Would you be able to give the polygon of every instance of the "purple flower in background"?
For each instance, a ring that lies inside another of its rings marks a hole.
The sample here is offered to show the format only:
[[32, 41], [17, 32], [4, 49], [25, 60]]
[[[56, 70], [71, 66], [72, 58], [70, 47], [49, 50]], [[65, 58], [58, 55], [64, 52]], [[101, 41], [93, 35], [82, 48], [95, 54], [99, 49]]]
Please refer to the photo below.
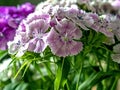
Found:
[[60, 21], [58, 21], [56, 26], [52, 28], [47, 39], [48, 44], [50, 47], [52, 51], [55, 55], [65, 57], [69, 55], [75, 55], [79, 53], [82, 49], [83, 44], [79, 41], [75, 41], [74, 39], [80, 39], [82, 37], [82, 33], [81, 30], [79, 30], [73, 22], [69, 20], [64, 19]]
[[11, 17], [12, 13], [16, 13], [17, 12], [17, 8], [14, 6], [0, 6], [0, 15], [10, 15]]
[[15, 28], [12, 27], [8, 25], [9, 17], [5, 16], [4, 15], [1, 19], [0, 17], [0, 49], [2, 50], [6, 50], [7, 48], [7, 42], [13, 40], [15, 33]]
[[34, 12], [35, 6], [28, 2], [24, 4], [22, 4], [22, 5], [18, 7], [18, 11], [19, 11], [21, 15], [22, 13], [22, 16], [26, 16], [25, 17], [31, 13]]
[[33, 12], [35, 7], [31, 4], [30, 3], [26, 3], [22, 5], [17, 7], [11, 6], [7, 7], [9, 6], [0, 6], [0, 49], [2, 50], [6, 50], [7, 48], [7, 43], [8, 41], [12, 41], [14, 38], [16, 31], [16, 30], [18, 26], [22, 19], [23, 21], [24, 17], [25, 19], [27, 15]]

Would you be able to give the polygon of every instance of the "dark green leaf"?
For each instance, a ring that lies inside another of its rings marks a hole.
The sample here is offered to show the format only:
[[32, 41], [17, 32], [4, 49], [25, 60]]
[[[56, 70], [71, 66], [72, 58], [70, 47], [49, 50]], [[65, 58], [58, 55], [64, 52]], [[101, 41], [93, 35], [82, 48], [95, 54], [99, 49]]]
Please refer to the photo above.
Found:
[[13, 82], [15, 83], [11, 83], [5, 86], [3, 90], [15, 90], [15, 89], [19, 83], [17, 82]]
[[79, 89], [77, 90], [85, 90], [89, 89], [98, 83], [107, 78], [114, 76], [120, 76], [120, 71], [111, 71], [109, 72], [105, 72], [107, 73], [103, 72], [94, 73], [96, 72], [92, 73], [92, 75], [90, 75], [88, 79], [80, 85], [79, 84]]
[[19, 84], [15, 89], [16, 90], [26, 90], [26, 89], [28, 85], [29, 84], [27, 84], [23, 82]]

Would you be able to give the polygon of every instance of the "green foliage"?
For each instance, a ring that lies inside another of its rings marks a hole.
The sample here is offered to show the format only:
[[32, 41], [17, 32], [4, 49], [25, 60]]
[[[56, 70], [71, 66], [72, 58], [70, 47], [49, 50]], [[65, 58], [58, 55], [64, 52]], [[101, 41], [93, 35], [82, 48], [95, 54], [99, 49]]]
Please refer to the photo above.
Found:
[[0, 50], [0, 63], [5, 59], [11, 58], [10, 57], [8, 54], [7, 50], [4, 51]]
[[[67, 85], [68, 81], [67, 83], [67, 77], [69, 73], [70, 68], [70, 64], [68, 60], [68, 58], [62, 58], [60, 59], [62, 60], [57, 62], [58, 68], [56, 74], [56, 78], [54, 84], [54, 90], [59, 90], [61, 86], [61, 88], [62, 88], [66, 87], [64, 86]], [[67, 88], [66, 86], [67, 90], [69, 90], [68, 86]]]
[[28, 85], [29, 84], [27, 84], [23, 82], [18, 83], [20, 82], [14, 82], [12, 83], [11, 83], [5, 86], [3, 90], [26, 90], [26, 89]]

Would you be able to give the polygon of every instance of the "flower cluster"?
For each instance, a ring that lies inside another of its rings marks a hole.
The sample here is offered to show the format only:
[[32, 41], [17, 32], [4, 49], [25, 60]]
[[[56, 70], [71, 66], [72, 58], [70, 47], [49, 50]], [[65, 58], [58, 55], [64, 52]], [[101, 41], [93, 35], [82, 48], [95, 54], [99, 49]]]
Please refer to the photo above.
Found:
[[[109, 44], [113, 44], [115, 43], [114, 36], [115, 35], [119, 41], [119, 32], [120, 32], [119, 28], [119, 24], [115, 24], [116, 23], [119, 23], [119, 17], [114, 17], [106, 15], [100, 16], [95, 13], [92, 13], [88, 12], [78, 9], [78, 7], [74, 5], [64, 7], [56, 5], [53, 5], [48, 3], [44, 3], [44, 4], [39, 5], [39, 8], [37, 7], [35, 12], [32, 13], [27, 16], [20, 24], [17, 30], [17, 32], [14, 38], [14, 40], [8, 43], [9, 51], [10, 54], [16, 54], [17, 56], [21, 56], [27, 51], [29, 51], [37, 53], [41, 53], [45, 50], [47, 46], [49, 46], [53, 54], [58, 55], [56, 56], [64, 57], [69, 56], [76, 55], [82, 50], [84, 46], [84, 42], [80, 41], [83, 35], [84, 37], [83, 32], [90, 30], [94, 30], [94, 31], [99, 33], [103, 33], [108, 39], [103, 42], [104, 43]], [[114, 24], [117, 26], [113, 26]]]
[[[51, 18], [50, 14], [42, 13], [41, 14], [37, 11], [31, 14], [24, 20], [21, 23], [17, 31], [14, 41], [8, 43], [9, 49], [10, 49], [10, 53], [16, 52], [17, 49], [12, 49], [15, 48], [20, 47], [20, 51], [22, 47], [24, 47], [23, 52], [27, 50], [30, 51], [32, 51], [36, 53], [40, 53], [44, 51], [47, 46], [48, 45], [49, 45], [52, 51], [55, 55], [62, 56], [64, 57], [70, 55], [74, 55], [78, 53], [82, 50], [82, 43], [80, 42], [75, 41], [74, 39], [80, 39], [82, 35], [82, 33], [80, 29], [70, 20], [69, 20], [63, 16], [58, 19], [57, 15], [58, 16], [56, 12], [56, 16], [53, 17], [55, 18]], [[22, 37], [18, 39], [16, 39], [18, 37]], [[16, 54], [18, 55], [22, 54], [20, 52], [20, 54]], [[49, 30], [50, 27], [50, 32]], [[19, 53], [19, 51], [17, 52]], [[17, 43], [16, 41], [17, 40]]]
[[14, 38], [16, 31], [17, 28], [19, 24], [22, 20], [22, 19], [26, 18], [28, 14], [32, 13], [34, 10], [35, 6], [29, 3], [24, 3], [26, 4], [23, 4], [17, 7], [13, 6], [0, 6], [0, 49], [2, 50], [6, 50], [7, 48], [7, 43], [8, 41], [12, 41]]

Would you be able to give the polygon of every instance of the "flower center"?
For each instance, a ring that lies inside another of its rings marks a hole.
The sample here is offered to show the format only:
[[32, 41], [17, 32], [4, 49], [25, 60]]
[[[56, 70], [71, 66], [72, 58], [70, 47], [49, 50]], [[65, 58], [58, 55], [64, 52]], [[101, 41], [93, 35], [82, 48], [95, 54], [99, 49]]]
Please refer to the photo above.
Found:
[[32, 34], [32, 36], [40, 39], [43, 37], [43, 33], [39, 30], [36, 29]]
[[35, 36], [40, 39], [44, 36], [42, 35], [44, 34], [40, 33]]
[[67, 32], [62, 38], [63, 41], [67, 42], [69, 40]]

